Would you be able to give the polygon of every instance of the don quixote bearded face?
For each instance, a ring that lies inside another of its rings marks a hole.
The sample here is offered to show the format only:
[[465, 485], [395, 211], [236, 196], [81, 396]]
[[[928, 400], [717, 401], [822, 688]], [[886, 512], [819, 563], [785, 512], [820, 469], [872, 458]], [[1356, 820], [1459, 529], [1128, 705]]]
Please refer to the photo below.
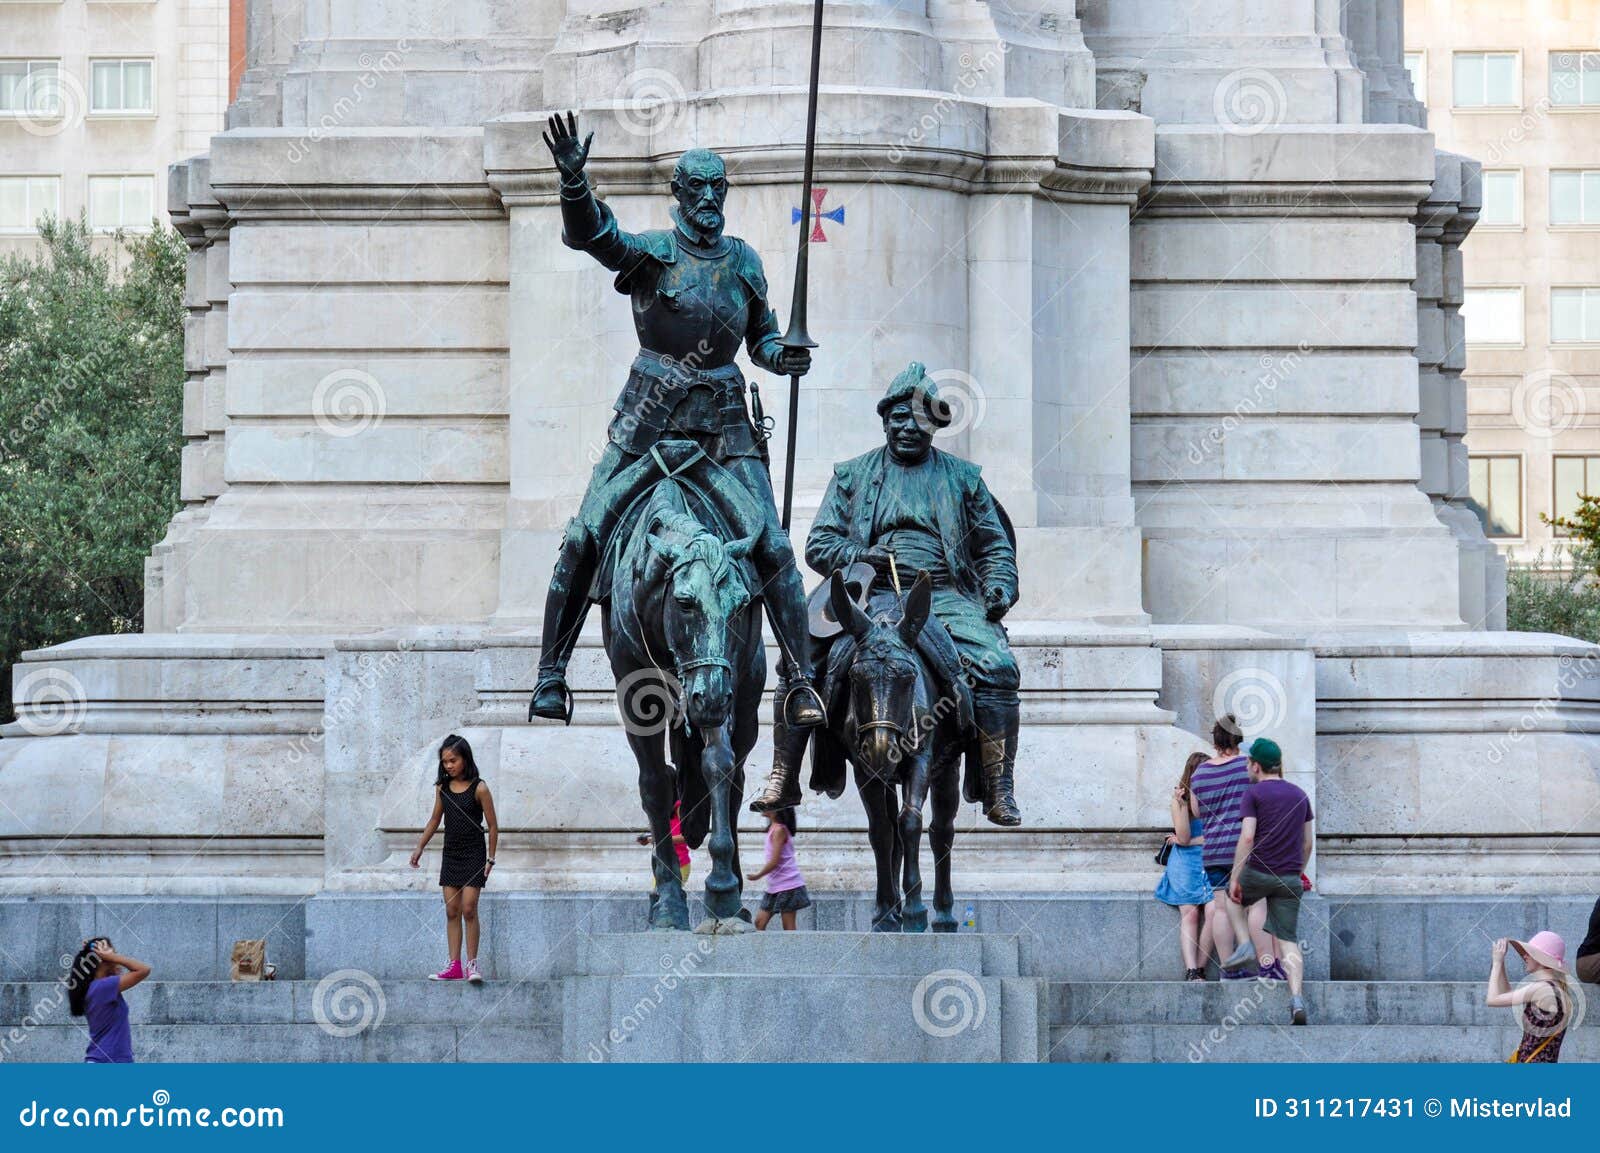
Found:
[[684, 154], [676, 166], [671, 182], [672, 191], [677, 202], [680, 219], [692, 227], [701, 240], [709, 242], [720, 238], [725, 222], [724, 208], [728, 187], [724, 163], [717, 154], [705, 149], [692, 149]]
[[838, 573], [831, 580], [830, 597], [833, 611], [857, 643], [849, 669], [855, 760], [875, 777], [891, 781], [899, 775], [904, 758], [917, 751], [922, 735], [916, 708], [916, 688], [919, 665], [915, 644], [930, 614], [931, 582], [924, 572], [905, 597], [899, 621], [871, 617], [852, 600]]
[[739, 562], [749, 557], [755, 538], [747, 538], [724, 545], [716, 536], [702, 530], [687, 538], [668, 531], [649, 534], [649, 547], [668, 567], [663, 607], [664, 627], [683, 694], [683, 706], [690, 723], [701, 729], [716, 728], [726, 721], [734, 690], [731, 666], [725, 655], [729, 646], [729, 624], [750, 602], [750, 593]]

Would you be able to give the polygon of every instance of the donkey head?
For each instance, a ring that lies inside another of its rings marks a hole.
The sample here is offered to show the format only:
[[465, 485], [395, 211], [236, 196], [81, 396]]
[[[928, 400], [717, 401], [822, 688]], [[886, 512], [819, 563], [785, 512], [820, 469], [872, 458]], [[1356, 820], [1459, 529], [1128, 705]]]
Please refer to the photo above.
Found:
[[851, 599], [840, 575], [836, 573], [830, 581], [830, 603], [836, 617], [857, 642], [848, 672], [855, 731], [853, 759], [875, 778], [896, 779], [903, 758], [917, 750], [921, 737], [915, 712], [916, 684], [922, 666], [915, 650], [916, 641], [930, 614], [932, 582], [924, 571], [904, 599], [900, 620], [892, 622], [884, 617], [873, 619]]

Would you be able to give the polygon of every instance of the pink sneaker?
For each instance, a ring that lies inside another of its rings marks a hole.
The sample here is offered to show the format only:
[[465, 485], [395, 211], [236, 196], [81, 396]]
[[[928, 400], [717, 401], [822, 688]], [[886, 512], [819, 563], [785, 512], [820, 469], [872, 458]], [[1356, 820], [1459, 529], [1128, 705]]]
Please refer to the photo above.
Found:
[[479, 970], [476, 959], [469, 959], [466, 964], [465, 972], [467, 981], [471, 983], [482, 983], [484, 979]]
[[429, 976], [429, 980], [440, 981], [458, 981], [464, 979], [465, 974], [459, 960], [454, 960], [445, 969]]

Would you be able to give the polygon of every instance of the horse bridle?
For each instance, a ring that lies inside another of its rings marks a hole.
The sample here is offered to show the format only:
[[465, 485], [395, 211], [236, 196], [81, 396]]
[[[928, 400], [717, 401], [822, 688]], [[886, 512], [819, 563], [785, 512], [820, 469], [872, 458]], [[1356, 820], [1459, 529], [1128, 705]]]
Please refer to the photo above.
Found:
[[883, 729], [889, 731], [898, 740], [904, 737], [904, 729], [895, 722], [886, 720], [873, 720], [856, 724], [856, 730], [859, 735], [872, 730]]
[[[680, 682], [688, 673], [700, 668], [720, 668], [731, 676], [733, 672], [733, 665], [727, 658], [712, 656], [702, 656], [679, 662], [674, 657], [672, 673]], [[669, 583], [679, 570], [695, 563], [710, 563], [702, 556], [688, 556], [672, 565], [668, 572]], [[647, 658], [658, 671], [666, 674], [669, 670], [651, 653], [647, 633], [641, 629], [641, 634]], [[712, 573], [713, 584], [719, 579], [721, 572], [720, 568]]]
[[[858, 739], [871, 732], [881, 730], [888, 732], [896, 744], [906, 747], [907, 734], [905, 729], [895, 721], [874, 716], [871, 720], [858, 721], [855, 727]], [[909, 751], [915, 751], [919, 742], [913, 741], [909, 747]], [[852, 666], [860, 659], [859, 654], [851, 662]], [[901, 660], [894, 663], [906, 663]]]

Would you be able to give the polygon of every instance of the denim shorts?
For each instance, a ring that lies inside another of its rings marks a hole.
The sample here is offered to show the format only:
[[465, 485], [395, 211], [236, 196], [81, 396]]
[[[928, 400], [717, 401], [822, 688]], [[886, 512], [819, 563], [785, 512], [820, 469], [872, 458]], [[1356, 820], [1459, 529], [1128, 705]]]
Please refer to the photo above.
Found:
[[1231, 874], [1231, 867], [1225, 866], [1205, 866], [1206, 880], [1211, 886], [1213, 890], [1226, 890]]

